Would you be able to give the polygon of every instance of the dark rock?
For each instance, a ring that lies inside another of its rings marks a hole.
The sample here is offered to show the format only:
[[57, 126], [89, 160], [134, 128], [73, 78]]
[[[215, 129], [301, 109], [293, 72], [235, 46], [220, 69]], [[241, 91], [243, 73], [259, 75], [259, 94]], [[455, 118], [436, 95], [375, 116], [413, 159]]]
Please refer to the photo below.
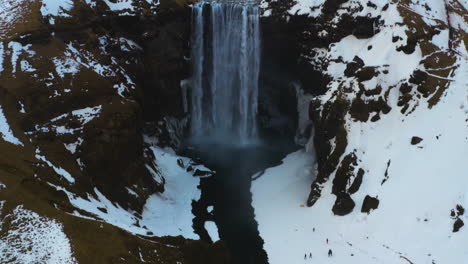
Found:
[[108, 212], [106, 208], [97, 207], [99, 208], [96, 208], [102, 212], [107, 214]]
[[457, 232], [464, 226], [464, 222], [459, 218], [458, 217], [454, 224], [453, 228], [453, 232]]
[[364, 174], [365, 174], [364, 170], [361, 168], [359, 168], [357, 175], [353, 182], [348, 191], [351, 195], [352, 194], [356, 193], [359, 189], [362, 183]]
[[393, 36], [392, 39], [393, 44], [394, 43], [400, 40], [401, 40], [403, 39], [399, 36]]
[[369, 1], [367, 2], [367, 6], [371, 7], [376, 9], [377, 7], [375, 4]]
[[411, 76], [409, 80], [409, 82], [414, 84], [419, 85], [423, 83], [428, 77], [428, 75], [427, 73], [420, 70], [416, 70]]
[[357, 76], [358, 80], [362, 82], [370, 80], [378, 75], [378, 73], [375, 67], [364, 67], [356, 73], [356, 78]]
[[461, 205], [457, 205], [456, 207], [458, 216], [460, 216], [464, 215], [465, 210]]
[[355, 206], [354, 202], [351, 198], [349, 194], [345, 193], [340, 193], [337, 197], [337, 198], [332, 209], [332, 210], [335, 215], [342, 216], [346, 215], [352, 212]]
[[367, 194], [363, 202], [361, 210], [362, 213], [367, 213], [369, 214], [371, 210], [374, 210], [378, 208], [379, 204], [379, 200], [376, 198], [372, 197], [368, 195]]
[[354, 75], [358, 70], [364, 66], [364, 63], [362, 59], [361, 59], [357, 56], [355, 56], [352, 62], [348, 63], [345, 72], [344, 71], [345, 76], [350, 77], [354, 76]]
[[419, 137], [415, 136], [413, 137], [412, 138], [411, 143], [412, 145], [416, 145], [423, 141], [423, 139]]
[[408, 39], [407, 44], [404, 46], [399, 47], [395, 50], [399, 51], [403, 51], [406, 54], [412, 54], [415, 50], [415, 46], [416, 48], [417, 41], [413, 39]]
[[379, 114], [374, 115], [371, 119], [371, 122], [375, 122], [381, 119]]
[[351, 179], [354, 175], [354, 171], [356, 166], [357, 166], [357, 158], [355, 154], [356, 153], [351, 153], [347, 155], [346, 155], [338, 168], [333, 181], [332, 193], [336, 195], [341, 194], [339, 193], [347, 192], [346, 188]]
[[207, 177], [212, 175], [212, 172], [211, 171], [207, 171], [196, 169], [193, 175], [193, 176], [198, 177]]
[[[316, 179], [312, 184], [310, 193], [307, 202], [307, 206], [312, 207], [320, 197], [323, 184], [327, 181], [331, 173], [336, 169], [339, 164], [341, 156], [343, 155], [346, 149], [347, 141], [347, 133], [344, 124], [345, 115], [349, 109], [349, 101], [339, 99], [322, 106], [319, 101], [312, 102], [310, 109], [310, 116], [314, 123], [316, 129], [315, 130], [314, 143], [317, 155], [318, 163], [318, 174]], [[320, 107], [323, 107], [322, 115], [315, 111], [314, 110]], [[330, 139], [335, 138], [335, 145], [331, 147], [330, 140]]]
[[185, 168], [185, 166], [183, 160], [179, 158], [177, 161], [177, 164], [180, 166], [178, 167]]
[[456, 218], [457, 214], [456, 215], [455, 210], [452, 209], [450, 215], [452, 218]]
[[405, 82], [406, 83], [401, 84], [400, 88], [400, 92], [403, 94], [407, 94], [407, 93], [411, 92], [412, 88], [412, 86]]

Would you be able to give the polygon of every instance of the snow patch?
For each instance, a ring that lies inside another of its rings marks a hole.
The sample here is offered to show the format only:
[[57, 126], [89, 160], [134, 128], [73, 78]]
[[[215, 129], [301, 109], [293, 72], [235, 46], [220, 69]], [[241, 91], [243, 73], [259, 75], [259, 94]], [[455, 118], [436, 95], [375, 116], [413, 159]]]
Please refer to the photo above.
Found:
[[206, 221], [204, 225], [204, 226], [210, 237], [213, 242], [219, 241], [220, 240], [219, 235], [218, 229], [216, 223], [212, 221]]
[[4, 140], [11, 143], [16, 145], [23, 146], [23, 144], [19, 139], [14, 136], [12, 131], [3, 112], [3, 110], [1, 106], [0, 107], [0, 134], [3, 139]]
[[77, 262], [73, 255], [70, 242], [63, 230], [63, 225], [55, 220], [45, 217], [40, 216], [32, 211], [24, 209], [22, 206], [17, 206], [11, 214], [7, 215], [3, 220], [9, 219], [10, 223], [8, 230], [4, 230], [0, 220], [0, 230], [2, 234], [0, 238], [0, 263], [33, 264], [37, 263], [60, 264], [76, 264]]
[[46, 157], [40, 154], [40, 150], [38, 149], [36, 149], [36, 156], [35, 154], [36, 159], [40, 160], [44, 162], [50, 167], [59, 175], [65, 178], [68, 182], [73, 183], [75, 182], [75, 180], [72, 175], [62, 168], [61, 167], [57, 167], [47, 160]]
[[66, 13], [73, 7], [73, 1], [69, 0], [59, 0], [61, 1], [53, 0], [42, 0], [41, 13], [44, 18], [48, 18], [50, 24], [55, 24], [55, 20], [54, 17], [60, 16], [65, 17], [69, 17], [71, 16]]
[[200, 199], [201, 191], [196, 187], [200, 184], [200, 179], [194, 176], [178, 165], [178, 160], [182, 159], [184, 164], [188, 164], [190, 159], [180, 157], [156, 147], [151, 147], [156, 159], [159, 169], [165, 180], [165, 193], [152, 195], [147, 201], [143, 211], [141, 224], [148, 227], [156, 236], [174, 236], [181, 235], [187, 238], [194, 239], [199, 239], [198, 235], [194, 233], [192, 223], [194, 216], [192, 213], [192, 201]]

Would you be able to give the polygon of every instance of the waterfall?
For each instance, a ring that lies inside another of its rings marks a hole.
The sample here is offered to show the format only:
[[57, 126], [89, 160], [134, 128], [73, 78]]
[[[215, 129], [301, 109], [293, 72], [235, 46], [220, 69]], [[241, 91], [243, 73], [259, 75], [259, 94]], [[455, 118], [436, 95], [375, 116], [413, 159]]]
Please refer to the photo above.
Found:
[[260, 62], [260, 42], [259, 7], [251, 3], [223, 2], [215, 2], [211, 1], [193, 4], [193, 21], [192, 56], [193, 73], [191, 87], [191, 135], [194, 140], [210, 140], [243, 144], [254, 142], [257, 138], [257, 128], [256, 123]]

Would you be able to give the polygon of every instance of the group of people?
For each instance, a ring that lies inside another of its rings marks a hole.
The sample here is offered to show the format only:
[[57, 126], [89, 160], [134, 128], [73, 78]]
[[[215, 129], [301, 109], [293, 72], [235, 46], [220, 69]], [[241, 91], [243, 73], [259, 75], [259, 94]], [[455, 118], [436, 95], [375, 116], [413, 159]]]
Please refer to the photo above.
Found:
[[[308, 257], [310, 259], [312, 258], [312, 254], [310, 251], [308, 256], [307, 253], [305, 253], [304, 258], [305, 261]], [[328, 253], [328, 257], [332, 257], [333, 255], [333, 253], [331, 249], [329, 249]], [[328, 242], [328, 237], [326, 240], [327, 245], [329, 241]], [[315, 227], [314, 230], [315, 232]]]
[[[311, 259], [312, 257], [312, 252], [311, 254], [310, 252], [308, 256], [306, 252], [304, 256], [305, 261], [307, 258]], [[332, 257], [333, 255], [333, 253], [331, 249], [329, 249], [328, 253], [328, 257]]]

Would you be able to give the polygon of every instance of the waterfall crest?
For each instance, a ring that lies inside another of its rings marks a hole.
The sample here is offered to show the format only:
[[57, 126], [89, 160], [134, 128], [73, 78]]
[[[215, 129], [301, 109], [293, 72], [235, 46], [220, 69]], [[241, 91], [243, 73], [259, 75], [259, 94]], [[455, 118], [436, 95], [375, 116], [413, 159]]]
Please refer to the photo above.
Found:
[[244, 144], [256, 141], [257, 137], [257, 127], [256, 122], [261, 49], [260, 46], [259, 6], [247, 3], [225, 2], [200, 2], [193, 5], [193, 21], [192, 56], [193, 69], [191, 99], [191, 135], [193, 140], [208, 140]]

